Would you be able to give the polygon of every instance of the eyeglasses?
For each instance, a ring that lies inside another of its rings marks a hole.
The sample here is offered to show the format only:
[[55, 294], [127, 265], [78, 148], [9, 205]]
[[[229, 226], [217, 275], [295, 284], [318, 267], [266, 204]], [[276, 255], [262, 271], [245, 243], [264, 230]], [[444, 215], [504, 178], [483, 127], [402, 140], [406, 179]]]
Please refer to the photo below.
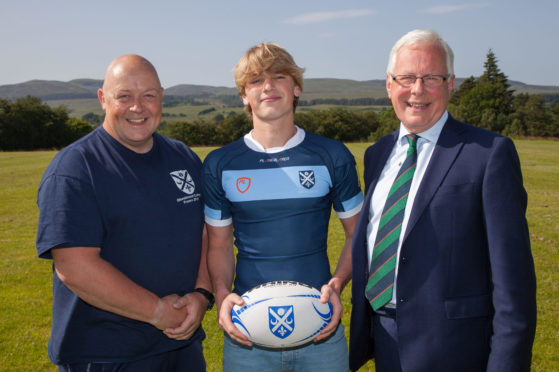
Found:
[[429, 74], [421, 77], [413, 75], [390, 75], [392, 79], [402, 86], [408, 88], [414, 85], [417, 79], [421, 79], [422, 83], [425, 87], [440, 87], [443, 83], [443, 82], [447, 81], [450, 75], [437, 75]]

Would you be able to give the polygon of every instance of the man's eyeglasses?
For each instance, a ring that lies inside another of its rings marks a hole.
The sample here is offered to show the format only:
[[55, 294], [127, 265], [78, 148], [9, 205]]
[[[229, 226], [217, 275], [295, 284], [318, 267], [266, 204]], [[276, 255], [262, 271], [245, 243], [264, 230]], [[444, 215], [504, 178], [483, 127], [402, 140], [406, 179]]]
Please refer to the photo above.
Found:
[[421, 77], [413, 75], [390, 75], [392, 79], [402, 86], [408, 88], [414, 85], [417, 79], [421, 79], [424, 86], [429, 87], [438, 87], [442, 86], [443, 82], [447, 81], [450, 75], [434, 75], [430, 74], [430, 75], [421, 76]]

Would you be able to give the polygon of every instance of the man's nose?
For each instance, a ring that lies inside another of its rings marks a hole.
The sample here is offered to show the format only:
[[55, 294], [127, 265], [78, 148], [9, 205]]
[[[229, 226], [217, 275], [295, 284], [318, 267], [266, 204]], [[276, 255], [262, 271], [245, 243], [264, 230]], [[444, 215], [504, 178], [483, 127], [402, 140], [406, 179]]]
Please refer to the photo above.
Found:
[[411, 89], [412, 93], [415, 94], [421, 94], [423, 91], [424, 87], [424, 83], [422, 78], [421, 77], [417, 77], [414, 83], [412, 84]]
[[264, 83], [264, 89], [267, 90], [273, 89], [274, 85], [274, 81], [273, 78], [272, 78], [268, 77], [270, 78], [265, 78]]
[[130, 108], [130, 111], [136, 112], [140, 112], [143, 110], [143, 106], [141, 100], [142, 99], [135, 99]]

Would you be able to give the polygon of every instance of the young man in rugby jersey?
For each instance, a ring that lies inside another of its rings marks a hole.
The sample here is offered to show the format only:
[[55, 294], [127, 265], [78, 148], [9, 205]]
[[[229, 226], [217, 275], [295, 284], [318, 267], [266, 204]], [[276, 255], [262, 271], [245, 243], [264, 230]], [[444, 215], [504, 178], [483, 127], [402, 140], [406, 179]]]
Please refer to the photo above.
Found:
[[[350, 249], [353, 232], [363, 200], [357, 177], [354, 158], [342, 143], [308, 133], [294, 124], [294, 114], [303, 86], [303, 69], [297, 66], [289, 53], [276, 44], [264, 43], [249, 49], [237, 64], [234, 73], [236, 83], [246, 111], [253, 121], [253, 130], [242, 138], [209, 154], [204, 163], [203, 172], [206, 222], [208, 226], [209, 240], [208, 263], [217, 299], [219, 324], [226, 333], [223, 354], [223, 369], [227, 372], [247, 369], [278, 370], [289, 367], [298, 370], [348, 371], [347, 345], [341, 320], [342, 310], [340, 294], [351, 277]], [[311, 343], [295, 349], [266, 349], [255, 346], [231, 322], [231, 310], [234, 304], [243, 305], [241, 294], [253, 287], [276, 279], [302, 282], [321, 290], [323, 302], [330, 301], [333, 306], [333, 320]], [[332, 207], [340, 219], [345, 231], [345, 243], [335, 273], [331, 274], [327, 251], [327, 232]], [[235, 261], [234, 243], [239, 251]]]

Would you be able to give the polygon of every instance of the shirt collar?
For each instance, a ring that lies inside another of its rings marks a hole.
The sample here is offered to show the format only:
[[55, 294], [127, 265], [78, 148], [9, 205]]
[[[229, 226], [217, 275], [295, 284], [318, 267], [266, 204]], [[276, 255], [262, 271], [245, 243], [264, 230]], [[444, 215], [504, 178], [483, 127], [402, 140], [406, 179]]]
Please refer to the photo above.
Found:
[[305, 137], [305, 131], [297, 126], [295, 126], [296, 130], [297, 130], [293, 137], [292, 137], [286, 142], [284, 146], [265, 149], [262, 145], [253, 138], [252, 134], [253, 130], [252, 130], [244, 136], [244, 141], [247, 146], [254, 151], [266, 153], [278, 153], [292, 148], [302, 143]]
[[[431, 127], [427, 130], [418, 134], [420, 138], [429, 142], [437, 143], [438, 139], [443, 128], [449, 116], [446, 110], [445, 111], [439, 120]], [[404, 136], [410, 133], [404, 126], [401, 122], [399, 132], [398, 141], [398, 145], [407, 144], [407, 142], [403, 140]]]

